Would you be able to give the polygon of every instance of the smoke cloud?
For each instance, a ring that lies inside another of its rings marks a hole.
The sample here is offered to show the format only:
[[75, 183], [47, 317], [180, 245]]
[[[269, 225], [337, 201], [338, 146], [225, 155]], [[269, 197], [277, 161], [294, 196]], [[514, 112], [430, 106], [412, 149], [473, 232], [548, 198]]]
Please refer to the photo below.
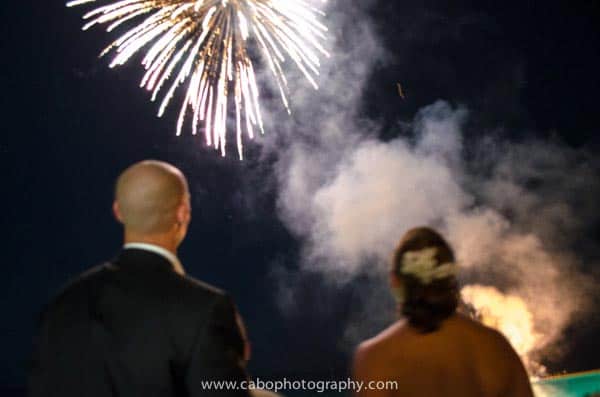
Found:
[[[350, 345], [371, 336], [392, 318], [391, 301], [384, 286], [388, 259], [402, 234], [412, 227], [426, 225], [439, 229], [454, 247], [462, 269], [461, 282], [470, 286], [464, 298], [476, 307], [485, 303], [488, 311], [506, 308], [505, 302], [513, 302], [530, 322], [523, 351], [534, 363], [561, 352], [557, 347], [566, 328], [587, 310], [593, 283], [581, 270], [586, 259], [579, 249], [585, 250], [587, 227], [597, 220], [592, 199], [597, 196], [597, 164], [583, 151], [569, 148], [559, 142], [523, 137], [517, 142], [502, 137], [502, 131], [469, 133], [469, 110], [441, 100], [420, 110], [410, 122], [398, 126], [397, 138], [386, 141], [379, 138], [381, 132], [376, 123], [360, 116], [364, 92], [376, 62], [385, 62], [387, 55], [364, 12], [365, 3], [339, 2], [331, 5], [328, 11], [332, 57], [323, 63], [320, 91], [315, 93], [298, 76], [291, 78], [293, 123], [279, 118], [279, 109], [270, 113], [270, 123], [279, 127], [276, 136], [265, 140], [265, 153], [277, 151], [278, 210], [283, 223], [303, 242], [303, 253], [298, 272], [320, 273], [328, 287], [348, 285], [358, 278], [363, 279], [361, 301], [347, 325], [345, 335]], [[287, 312], [294, 303], [294, 293], [289, 272], [282, 279], [281, 298]]]

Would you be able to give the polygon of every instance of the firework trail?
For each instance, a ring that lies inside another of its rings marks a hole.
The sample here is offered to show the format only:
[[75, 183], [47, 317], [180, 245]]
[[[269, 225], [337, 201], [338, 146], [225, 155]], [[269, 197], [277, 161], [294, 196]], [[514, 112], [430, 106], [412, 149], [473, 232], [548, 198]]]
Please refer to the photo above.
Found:
[[[319, 55], [329, 56], [321, 44], [327, 29], [319, 20], [323, 13], [301, 0], [121, 0], [98, 7], [84, 15], [86, 30], [95, 25], [106, 24], [108, 33], [131, 20], [141, 22], [126, 32], [103, 51], [101, 56], [112, 52], [116, 53], [109, 67], [121, 66], [144, 49], [148, 48], [141, 62], [146, 70], [140, 86], [152, 92], [152, 102], [166, 88], [157, 116], [162, 116], [179, 86], [187, 82], [187, 88], [177, 123], [177, 135], [181, 134], [185, 117], [191, 117], [192, 133], [196, 135], [199, 122], [204, 122], [206, 143], [225, 154], [227, 135], [228, 106], [231, 89], [235, 108], [238, 155], [243, 158], [243, 130], [253, 139], [255, 129], [263, 130], [258, 88], [253, 61], [248, 52], [248, 41], [256, 42], [274, 76], [285, 108], [289, 111], [287, 82], [282, 65], [289, 57], [317, 90], [316, 77], [319, 73]], [[97, 2], [96, 0], [75, 0], [67, 3], [68, 7]]]

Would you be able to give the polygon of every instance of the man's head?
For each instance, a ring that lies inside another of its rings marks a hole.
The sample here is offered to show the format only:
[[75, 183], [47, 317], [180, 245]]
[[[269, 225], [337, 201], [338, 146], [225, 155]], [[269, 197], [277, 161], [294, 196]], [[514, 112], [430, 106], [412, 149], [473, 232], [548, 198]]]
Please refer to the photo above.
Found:
[[191, 218], [190, 202], [188, 185], [185, 177], [180, 170], [168, 163], [148, 160], [137, 163], [126, 169], [119, 177], [116, 184], [115, 197], [113, 208], [116, 218], [124, 225], [126, 238], [150, 242], [164, 242], [176, 248], [184, 238]]

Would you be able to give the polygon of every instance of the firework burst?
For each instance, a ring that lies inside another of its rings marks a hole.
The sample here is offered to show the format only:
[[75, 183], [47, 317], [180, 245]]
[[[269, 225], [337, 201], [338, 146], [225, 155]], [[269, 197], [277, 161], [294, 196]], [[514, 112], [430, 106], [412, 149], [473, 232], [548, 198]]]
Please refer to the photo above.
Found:
[[[86, 30], [96, 25], [107, 25], [108, 33], [129, 21], [139, 20], [139, 24], [127, 31], [104, 50], [101, 55], [115, 53], [110, 68], [122, 65], [147, 47], [142, 63], [146, 71], [140, 86], [152, 92], [152, 102], [165, 90], [157, 116], [162, 116], [179, 86], [187, 85], [177, 124], [177, 135], [181, 134], [186, 117], [191, 119], [192, 133], [196, 134], [200, 123], [204, 124], [206, 143], [226, 155], [228, 105], [231, 90], [235, 109], [236, 136], [239, 155], [243, 156], [243, 131], [252, 139], [256, 130], [264, 131], [254, 64], [249, 54], [248, 43], [252, 39], [261, 51], [276, 81], [284, 105], [289, 113], [288, 89], [283, 64], [288, 58], [293, 61], [312, 85], [317, 89], [316, 77], [319, 72], [319, 57], [328, 54], [321, 44], [327, 29], [319, 20], [323, 13], [301, 0], [121, 0], [100, 6], [84, 15]], [[66, 3], [68, 7], [99, 2], [96, 0], [77, 0]]]

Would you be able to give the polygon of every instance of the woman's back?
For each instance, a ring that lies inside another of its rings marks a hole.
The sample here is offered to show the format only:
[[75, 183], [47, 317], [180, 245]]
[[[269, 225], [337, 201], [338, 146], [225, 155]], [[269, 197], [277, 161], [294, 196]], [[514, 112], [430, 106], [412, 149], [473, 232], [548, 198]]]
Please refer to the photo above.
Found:
[[[356, 380], [365, 382], [360, 396], [443, 396], [480, 397], [489, 397], [532, 396], [525, 371], [517, 355], [503, 336], [492, 330], [459, 314], [455, 314], [444, 321], [438, 330], [428, 333], [420, 332], [406, 322], [398, 322], [374, 338], [363, 343], [357, 351], [354, 368]], [[384, 390], [369, 390], [369, 381], [391, 381], [397, 382], [397, 389], [391, 388]]]
[[[358, 395], [362, 397], [386, 396], [391, 397], [442, 396], [479, 397], [533, 397], [526, 372], [519, 358], [506, 339], [500, 334], [468, 318], [456, 313], [460, 298], [457, 274], [459, 269], [452, 249], [440, 234], [431, 228], [420, 227], [409, 230], [402, 238], [393, 255], [390, 272], [390, 282], [399, 312], [405, 320], [396, 323], [376, 337], [361, 344], [355, 357], [354, 376], [363, 386]], [[395, 382], [396, 389], [376, 390], [373, 381]]]

